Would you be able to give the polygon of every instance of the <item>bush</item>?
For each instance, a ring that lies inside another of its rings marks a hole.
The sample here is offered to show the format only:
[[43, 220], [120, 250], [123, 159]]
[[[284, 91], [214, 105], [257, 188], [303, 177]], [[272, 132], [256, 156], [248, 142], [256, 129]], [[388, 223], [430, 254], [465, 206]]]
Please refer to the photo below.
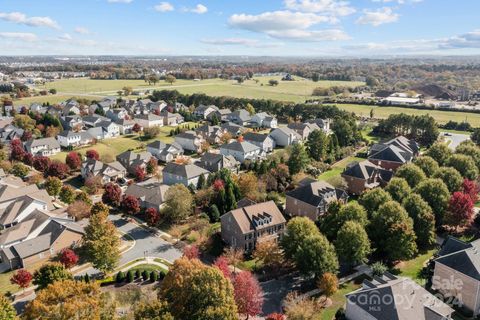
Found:
[[161, 270], [159, 274], [159, 280], [163, 280], [165, 277], [167, 273], [166, 271], [162, 270]]
[[334, 319], [337, 320], [344, 320], [348, 319], [346, 317], [345, 310], [342, 306], [341, 308], [339, 308], [335, 314], [335, 315]]
[[150, 274], [150, 282], [153, 283], [157, 281], [158, 281], [158, 273], [156, 271], [152, 271]]
[[135, 272], [135, 279], [137, 279], [141, 277], [141, 272], [138, 268]]
[[142, 277], [144, 281], [147, 281], [149, 278], [149, 274], [145, 269], [142, 273]]
[[118, 272], [115, 279], [116, 283], [122, 283], [125, 279], [125, 274], [121, 271], [119, 272]]
[[127, 273], [127, 283], [132, 283], [134, 280], [134, 274], [132, 270], [129, 270]]
[[372, 275], [376, 276], [380, 276], [384, 274], [388, 269], [386, 265], [381, 262], [375, 262], [370, 266], [372, 270]]

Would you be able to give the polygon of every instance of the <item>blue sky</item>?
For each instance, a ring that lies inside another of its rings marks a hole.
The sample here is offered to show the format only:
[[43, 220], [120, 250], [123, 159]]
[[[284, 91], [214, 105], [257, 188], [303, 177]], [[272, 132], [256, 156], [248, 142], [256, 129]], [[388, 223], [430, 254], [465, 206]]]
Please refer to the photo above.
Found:
[[0, 0], [0, 55], [32, 55], [36, 54], [83, 55], [125, 54], [130, 55], [258, 55], [293, 56], [357, 56], [434, 54], [439, 55], [480, 54], [480, 29], [478, 15], [480, 11], [480, 1], [470, 0], [322, 0], [171, 0], [167, 1], [145, 0]]

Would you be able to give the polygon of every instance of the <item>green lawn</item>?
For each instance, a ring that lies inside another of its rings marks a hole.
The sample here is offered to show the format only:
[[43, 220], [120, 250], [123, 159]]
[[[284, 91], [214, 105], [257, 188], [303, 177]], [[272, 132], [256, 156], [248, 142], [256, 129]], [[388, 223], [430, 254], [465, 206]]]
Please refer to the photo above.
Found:
[[332, 166], [331, 169], [325, 172], [318, 177], [318, 180], [322, 180], [327, 181], [331, 179], [340, 175], [349, 163], [356, 161], [361, 161], [365, 160], [364, 158], [354, 157], [356, 156], [351, 156], [346, 158], [339, 161]]
[[395, 271], [399, 271], [399, 275], [404, 277], [408, 277], [412, 279], [422, 285], [425, 281], [421, 276], [420, 272], [426, 264], [428, 260], [432, 257], [436, 250], [434, 249], [418, 254], [418, 256], [411, 260], [400, 263]]
[[[17, 285], [11, 284], [10, 279], [16, 271], [7, 271], [9, 272], [0, 273], [0, 294], [4, 294], [8, 292], [14, 293], [19, 291], [21, 290]], [[39, 269], [44, 263], [38, 263], [26, 268], [27, 270], [33, 274], [35, 270]]]
[[364, 278], [360, 277], [344, 284], [340, 285], [338, 291], [334, 295], [330, 297], [332, 301], [332, 305], [322, 311], [321, 316], [321, 320], [331, 320], [339, 308], [343, 307], [346, 302], [346, 298], [345, 295], [351, 292], [360, 288]]
[[71, 98], [80, 99], [99, 100], [103, 97], [96, 95], [80, 95], [76, 96], [71, 94], [59, 94], [57, 95], [37, 96], [24, 98], [20, 99], [14, 100], [14, 104], [19, 105], [26, 104], [24, 105], [29, 105], [32, 103], [49, 103], [53, 105], [62, 102]]
[[130, 270], [134, 272], [138, 270], [142, 271], [141, 272], [145, 270], [146, 271], [149, 273], [152, 271], [159, 271], [163, 270], [164, 271], [168, 271], [166, 270], [165, 270], [161, 267], [157, 265], [144, 263], [146, 264], [141, 264], [134, 267], [128, 270], [130, 271]]

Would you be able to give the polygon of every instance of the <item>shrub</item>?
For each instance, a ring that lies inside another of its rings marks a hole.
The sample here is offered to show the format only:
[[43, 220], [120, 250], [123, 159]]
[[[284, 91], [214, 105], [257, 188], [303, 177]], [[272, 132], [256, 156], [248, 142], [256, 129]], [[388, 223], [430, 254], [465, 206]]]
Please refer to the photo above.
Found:
[[137, 279], [141, 277], [141, 272], [138, 268], [135, 272], [135, 279]]
[[150, 282], [153, 283], [157, 281], [158, 281], [158, 273], [156, 271], [152, 271], [150, 274]]
[[129, 270], [127, 273], [127, 283], [132, 283], [134, 280], [134, 274], [132, 270]]
[[143, 270], [142, 275], [143, 280], [146, 281], [149, 279], [149, 273], [145, 270]]
[[115, 279], [116, 283], [122, 283], [125, 279], [125, 274], [121, 271], [120, 270], [117, 274]]

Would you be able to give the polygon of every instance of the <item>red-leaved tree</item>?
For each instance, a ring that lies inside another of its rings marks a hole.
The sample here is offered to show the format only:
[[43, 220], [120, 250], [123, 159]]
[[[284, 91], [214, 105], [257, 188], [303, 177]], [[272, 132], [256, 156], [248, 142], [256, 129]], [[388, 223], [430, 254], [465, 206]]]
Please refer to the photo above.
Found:
[[231, 279], [232, 275], [232, 273], [230, 270], [228, 260], [224, 255], [220, 256], [215, 260], [213, 265], [220, 270], [227, 279]]
[[190, 260], [193, 259], [198, 259], [199, 257], [199, 250], [197, 246], [193, 245], [188, 245], [190, 246], [186, 246], [183, 251], [183, 256]]
[[160, 218], [160, 216], [158, 212], [155, 208], [149, 208], [145, 211], [147, 223], [152, 226], [155, 226], [158, 222]]
[[109, 182], [111, 183], [107, 183], [104, 187], [104, 192], [102, 196], [102, 201], [105, 203], [110, 205], [114, 207], [118, 207], [121, 203], [122, 190], [121, 189], [117, 184], [113, 183]]
[[262, 310], [263, 302], [263, 292], [259, 284], [257, 279], [253, 276], [251, 272], [247, 271], [243, 271], [235, 275], [233, 282], [235, 299], [237, 306], [239, 314], [245, 315], [247, 320], [251, 316], [255, 316], [259, 314]]
[[285, 315], [278, 313], [274, 313], [267, 315], [265, 319], [266, 320], [286, 320], [286, 319]]
[[25, 153], [22, 160], [24, 164], [29, 165], [27, 166], [32, 166], [33, 164], [34, 156], [30, 153]]
[[33, 278], [31, 273], [24, 269], [20, 269], [10, 278], [10, 282], [13, 284], [17, 285], [21, 288], [23, 289], [28, 288]]
[[95, 150], [91, 149], [86, 152], [86, 157], [90, 159], [100, 160], [99, 159], [100, 157], [98, 152]]
[[31, 131], [24, 131], [24, 133], [22, 135], [21, 139], [24, 143], [25, 142], [29, 140], [32, 139], [32, 135]]
[[69, 269], [70, 268], [76, 265], [79, 259], [78, 255], [71, 249], [67, 248], [62, 250], [59, 256], [59, 260], [65, 268]]
[[453, 193], [450, 199], [448, 204], [448, 208], [445, 220], [447, 224], [454, 226], [459, 226], [467, 224], [471, 222], [474, 214], [474, 203], [472, 200], [470, 195], [459, 191]]
[[127, 213], [132, 215], [137, 213], [140, 211], [140, 207], [138, 199], [131, 195], [127, 195], [129, 196], [125, 196], [122, 201], [122, 207], [125, 211]]
[[80, 168], [82, 162], [80, 154], [77, 152], [73, 151], [69, 153], [68, 153], [65, 161], [68, 167], [72, 170], [76, 170]]
[[10, 148], [11, 151], [10, 156], [11, 160], [22, 161], [24, 156], [26, 153], [25, 148], [24, 150], [23, 144], [20, 139], [15, 139], [11, 141]]
[[139, 182], [144, 180], [146, 175], [145, 172], [145, 171], [141, 166], [137, 166], [135, 169], [135, 177], [136, 181], [140, 181]]
[[465, 178], [462, 185], [463, 189], [463, 192], [468, 195], [469, 195], [473, 202], [474, 203], [476, 203], [478, 200], [479, 187], [477, 183], [474, 181], [466, 179]]
[[68, 176], [69, 169], [67, 165], [59, 161], [51, 161], [46, 171], [46, 175], [56, 177], [60, 179], [64, 179]]
[[223, 180], [219, 179], [216, 179], [213, 184], [213, 186], [216, 192], [217, 191], [218, 191], [224, 188], [224, 184]]
[[51, 162], [49, 158], [45, 156], [34, 156], [33, 161], [33, 167], [37, 170], [43, 173], [46, 172], [47, 169]]
[[142, 130], [141, 126], [137, 123], [136, 122], [132, 128], [132, 131], [136, 133], [140, 132]]

